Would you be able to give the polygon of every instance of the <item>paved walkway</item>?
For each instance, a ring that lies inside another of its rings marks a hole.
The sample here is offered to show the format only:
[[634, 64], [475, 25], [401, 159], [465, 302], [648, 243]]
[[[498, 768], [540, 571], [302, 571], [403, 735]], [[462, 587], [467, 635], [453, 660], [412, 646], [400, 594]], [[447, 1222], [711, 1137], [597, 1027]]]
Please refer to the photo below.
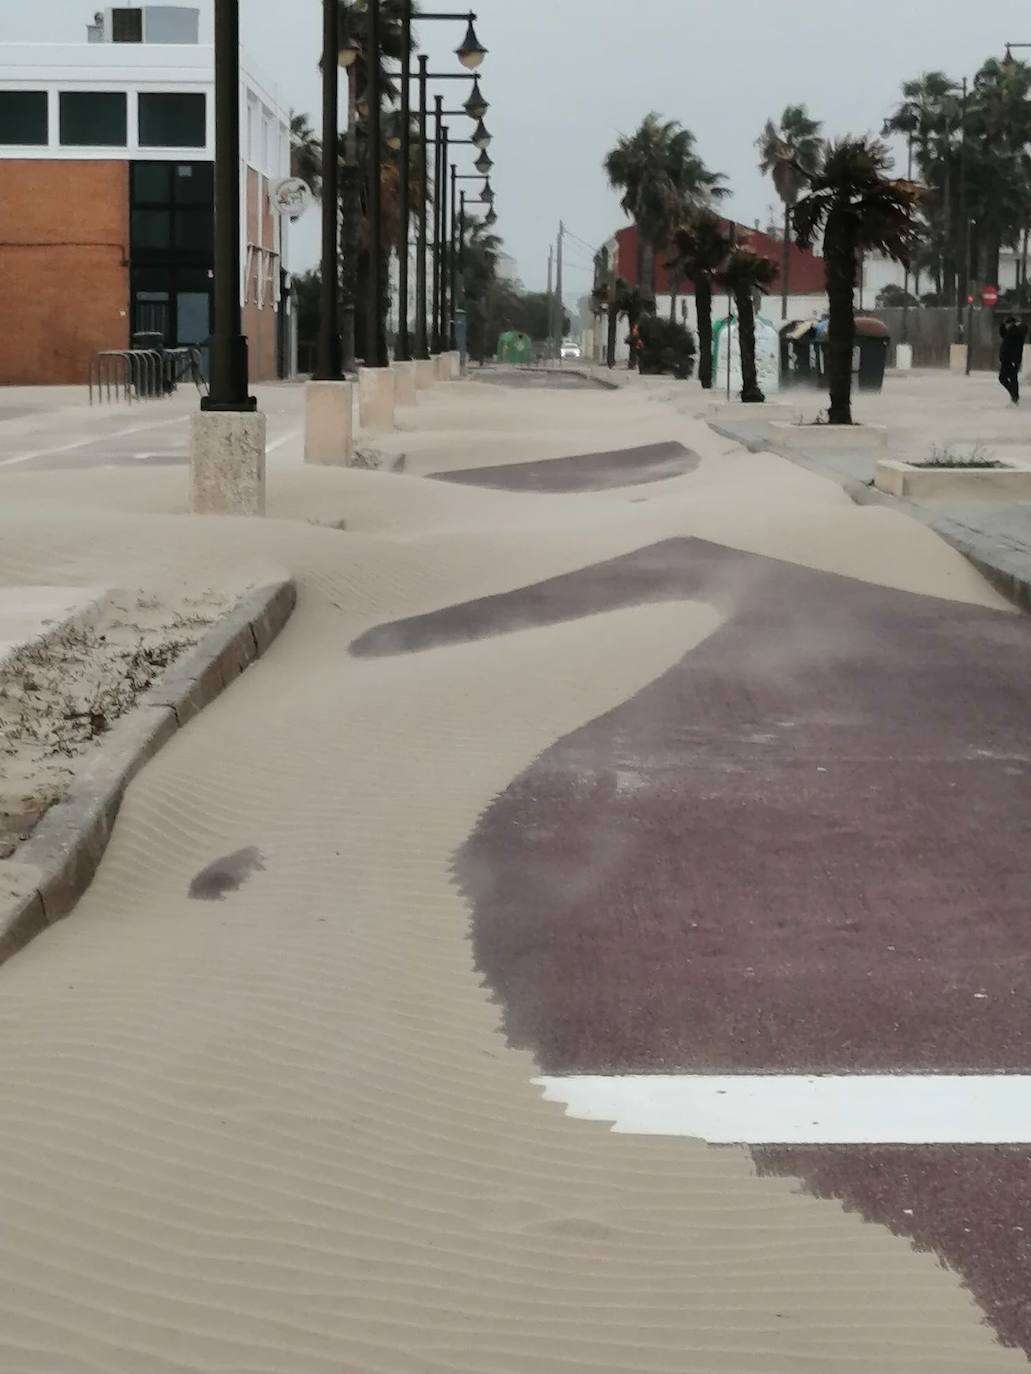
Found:
[[[684, 1374], [986, 1374], [1026, 1368], [1031, 1284], [1026, 915], [1031, 630], [954, 550], [909, 518], [854, 506], [835, 486], [769, 454], [753, 455], [648, 395], [463, 384], [434, 387], [382, 442], [404, 472], [271, 467], [269, 520], [186, 517], [180, 465], [0, 471], [0, 572], [7, 582], [147, 586], [166, 578], [196, 588], [289, 571], [300, 587], [296, 614], [269, 654], [171, 742], [133, 782], [97, 878], [76, 911], [0, 971], [0, 1366], [14, 1374], [341, 1374]], [[237, 888], [207, 901], [197, 875], [244, 848], [258, 857]]]

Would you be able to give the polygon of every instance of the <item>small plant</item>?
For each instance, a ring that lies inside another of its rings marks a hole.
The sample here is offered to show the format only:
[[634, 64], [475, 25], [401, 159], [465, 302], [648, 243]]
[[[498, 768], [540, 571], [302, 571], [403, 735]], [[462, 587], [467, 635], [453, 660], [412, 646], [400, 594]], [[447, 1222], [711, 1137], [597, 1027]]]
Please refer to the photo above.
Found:
[[956, 454], [950, 445], [943, 447], [933, 443], [929, 458], [913, 463], [912, 466], [927, 468], [970, 469], [998, 469], [1006, 466], [992, 457], [981, 444], [975, 444], [969, 455]]
[[688, 379], [693, 373], [696, 349], [693, 333], [683, 324], [653, 315], [646, 315], [639, 320], [637, 337], [639, 369], [642, 375], [671, 374], [678, 379]]

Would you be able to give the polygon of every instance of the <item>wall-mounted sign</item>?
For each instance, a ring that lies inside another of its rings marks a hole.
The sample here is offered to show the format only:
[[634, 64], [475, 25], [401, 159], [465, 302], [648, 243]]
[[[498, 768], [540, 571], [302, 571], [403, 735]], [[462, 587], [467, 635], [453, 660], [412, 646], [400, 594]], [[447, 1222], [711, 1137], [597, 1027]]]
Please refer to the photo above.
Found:
[[272, 205], [278, 213], [287, 215], [292, 220], [299, 219], [310, 206], [313, 200], [313, 194], [308, 184], [302, 178], [292, 177], [275, 183], [271, 192]]

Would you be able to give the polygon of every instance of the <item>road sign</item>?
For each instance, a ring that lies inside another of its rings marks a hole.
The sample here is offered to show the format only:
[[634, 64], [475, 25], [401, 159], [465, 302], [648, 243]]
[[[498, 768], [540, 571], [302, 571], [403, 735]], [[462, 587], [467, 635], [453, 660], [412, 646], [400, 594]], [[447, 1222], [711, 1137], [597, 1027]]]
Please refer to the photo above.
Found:
[[997, 304], [999, 296], [998, 289], [994, 286], [984, 286], [981, 292], [981, 299], [984, 306], [993, 306]]
[[276, 210], [292, 219], [299, 219], [312, 204], [313, 194], [307, 183], [300, 178], [292, 177], [281, 180], [274, 184], [271, 191], [271, 199]]

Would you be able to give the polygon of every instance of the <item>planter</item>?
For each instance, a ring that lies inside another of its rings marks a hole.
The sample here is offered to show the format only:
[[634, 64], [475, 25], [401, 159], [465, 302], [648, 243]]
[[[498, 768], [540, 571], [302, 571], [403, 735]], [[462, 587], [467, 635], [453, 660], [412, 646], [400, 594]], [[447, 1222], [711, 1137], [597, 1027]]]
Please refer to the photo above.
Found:
[[885, 427], [874, 425], [857, 425], [801, 424], [772, 419], [770, 426], [772, 444], [775, 448], [861, 451], [867, 451], [873, 448], [885, 448], [887, 444], [887, 431]]
[[1024, 466], [1007, 464], [999, 467], [981, 468], [913, 465], [900, 460], [881, 459], [876, 463], [874, 484], [879, 491], [898, 497], [955, 499], [960, 500], [1031, 499], [1031, 465]]

